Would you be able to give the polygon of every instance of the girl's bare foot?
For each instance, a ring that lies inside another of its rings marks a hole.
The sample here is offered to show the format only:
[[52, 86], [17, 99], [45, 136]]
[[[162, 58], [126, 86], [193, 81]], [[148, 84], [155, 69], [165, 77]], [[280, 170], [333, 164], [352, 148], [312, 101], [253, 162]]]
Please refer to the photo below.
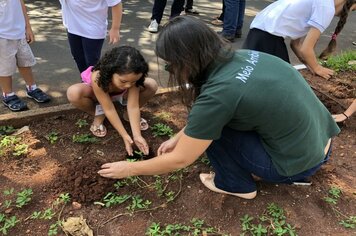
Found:
[[257, 193], [257, 191], [256, 191], [249, 193], [235, 193], [227, 192], [216, 187], [214, 181], [215, 175], [216, 174], [212, 172], [209, 174], [205, 173], [201, 173], [199, 176], [201, 181], [206, 187], [212, 191], [219, 193], [227, 194], [235, 196], [246, 199], [252, 199], [256, 197]]

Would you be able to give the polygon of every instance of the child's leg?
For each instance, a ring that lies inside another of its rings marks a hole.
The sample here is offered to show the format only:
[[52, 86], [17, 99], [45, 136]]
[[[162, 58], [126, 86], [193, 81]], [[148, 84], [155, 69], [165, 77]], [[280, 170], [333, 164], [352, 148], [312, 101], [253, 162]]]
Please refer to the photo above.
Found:
[[0, 76], [0, 86], [2, 90], [3, 95], [9, 94], [12, 93], [12, 77], [10, 76]]
[[[94, 118], [93, 124], [95, 127], [99, 127], [103, 122], [105, 118], [105, 115], [101, 115], [95, 116], [95, 109], [96, 105], [95, 104], [96, 99], [93, 91], [91, 86], [88, 85], [83, 83], [79, 83], [81, 84], [75, 84], [71, 86], [67, 89], [67, 97], [70, 103], [77, 108], [95, 117]], [[100, 130], [97, 131], [101, 132]], [[95, 131], [97, 130], [96, 128]]]
[[145, 88], [140, 88], [140, 90], [139, 103], [140, 107], [145, 106], [143, 105], [147, 103], [148, 99], [149, 100], [154, 96], [158, 88], [158, 84], [157, 83], [154, 79], [148, 78], [146, 78], [144, 84]]

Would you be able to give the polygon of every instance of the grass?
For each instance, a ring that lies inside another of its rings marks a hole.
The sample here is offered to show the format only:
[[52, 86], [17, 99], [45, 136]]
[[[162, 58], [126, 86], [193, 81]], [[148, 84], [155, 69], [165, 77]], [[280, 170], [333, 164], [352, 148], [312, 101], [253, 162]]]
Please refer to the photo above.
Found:
[[337, 72], [344, 71], [355, 71], [356, 69], [356, 51], [354, 50], [352, 51], [347, 51], [337, 55], [331, 56], [324, 62], [322, 63], [323, 65], [324, 66], [334, 70]]

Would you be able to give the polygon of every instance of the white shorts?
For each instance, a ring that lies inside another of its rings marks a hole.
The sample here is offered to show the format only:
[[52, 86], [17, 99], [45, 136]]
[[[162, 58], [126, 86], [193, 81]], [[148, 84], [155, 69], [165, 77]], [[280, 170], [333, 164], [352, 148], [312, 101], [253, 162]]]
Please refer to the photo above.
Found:
[[36, 64], [35, 58], [29, 45], [25, 39], [11, 40], [0, 38], [0, 76], [12, 76], [16, 71], [16, 67], [31, 67]]

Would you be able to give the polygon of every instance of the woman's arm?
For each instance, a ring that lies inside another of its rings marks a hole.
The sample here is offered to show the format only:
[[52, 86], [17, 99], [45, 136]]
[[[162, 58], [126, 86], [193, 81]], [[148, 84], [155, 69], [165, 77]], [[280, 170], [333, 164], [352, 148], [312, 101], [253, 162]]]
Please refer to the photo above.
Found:
[[107, 163], [103, 165], [101, 170], [97, 172], [102, 176], [109, 178], [124, 178], [129, 176], [142, 175], [156, 175], [166, 173], [174, 170], [183, 168], [193, 163], [208, 147], [211, 144], [212, 140], [206, 140], [196, 139], [188, 136], [182, 133], [174, 150], [171, 152], [148, 160], [136, 162], [131, 162], [123, 161], [111, 163]]
[[120, 40], [120, 29], [122, 17], [122, 4], [120, 1], [120, 3], [112, 7], [111, 6], [112, 16], [112, 24], [111, 28], [109, 32], [109, 43], [112, 44], [118, 43]]
[[326, 79], [329, 79], [334, 73], [334, 71], [330, 69], [324, 67], [319, 64], [317, 59], [315, 55], [314, 48], [320, 36], [321, 32], [317, 29], [313, 27], [311, 27], [304, 40], [301, 44], [300, 42], [299, 45], [301, 46], [294, 49], [293, 48], [292, 46], [293, 51], [297, 50], [297, 54], [298, 58], [302, 58], [302, 62], [305, 63], [312, 72]]

